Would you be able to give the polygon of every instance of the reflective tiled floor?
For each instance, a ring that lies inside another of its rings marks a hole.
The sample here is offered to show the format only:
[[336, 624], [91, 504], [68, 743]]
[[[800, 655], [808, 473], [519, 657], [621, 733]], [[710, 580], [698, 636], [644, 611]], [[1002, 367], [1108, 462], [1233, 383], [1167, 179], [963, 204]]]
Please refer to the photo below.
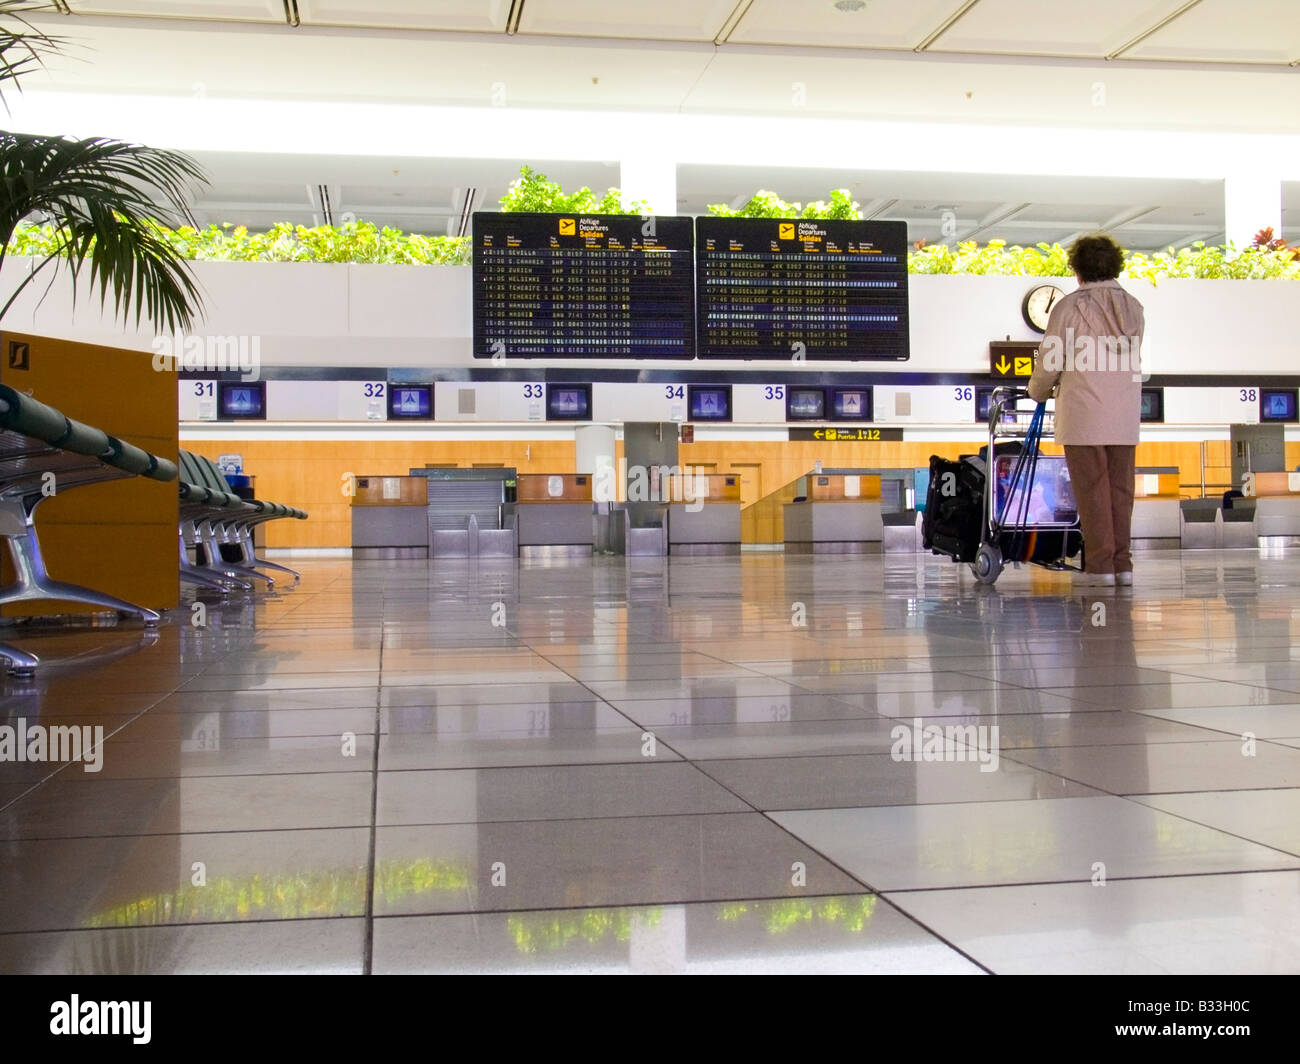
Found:
[[301, 587], [249, 603], [209, 604], [205, 626], [194, 627], [188, 599], [155, 637], [122, 627], [4, 633], [48, 662], [36, 682], [4, 681], [0, 725], [103, 727], [101, 765], [0, 760], [0, 970], [11, 972], [219, 971], [1300, 972], [1300, 571], [1300, 555], [1144, 554], [1133, 591], [1072, 593], [1067, 579], [1038, 569], [1009, 570], [994, 590], [975, 586], [967, 571], [932, 557], [597, 559], [544, 564], [304, 561]]

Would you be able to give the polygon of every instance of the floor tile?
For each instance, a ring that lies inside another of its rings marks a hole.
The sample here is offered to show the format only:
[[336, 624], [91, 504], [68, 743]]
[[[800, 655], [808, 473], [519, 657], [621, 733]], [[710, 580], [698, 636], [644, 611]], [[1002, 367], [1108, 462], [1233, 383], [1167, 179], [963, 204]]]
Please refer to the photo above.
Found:
[[228, 924], [117, 927], [98, 930], [74, 930], [0, 935], [0, 973], [47, 975], [152, 974], [358, 974], [363, 970], [365, 921], [359, 917]]
[[948, 887], [1062, 881], [1090, 882], [1102, 864], [1107, 880], [1158, 875], [1190, 876], [1216, 872], [1300, 868], [1300, 859], [1120, 798], [1102, 797], [1037, 801], [975, 802], [773, 813], [774, 820], [877, 891], [920, 890]]
[[1199, 681], [1196, 677], [1159, 669], [1123, 665], [1101, 659], [1094, 665], [1058, 667], [1046, 665], [1029, 668], [1012, 668], [994, 667], [969, 669], [970, 673], [1003, 683], [1032, 688], [1057, 688], [1061, 687], [1086, 688], [1102, 685], [1109, 686], [1141, 686], [1151, 684], [1193, 683]]
[[361, 826], [369, 824], [373, 786], [369, 774], [348, 772], [344, 773], [201, 777], [186, 779], [62, 779], [46, 783], [0, 811], [0, 839], [70, 838], [156, 834]]
[[1090, 703], [1116, 710], [1146, 711], [1154, 709], [1189, 708], [1208, 706], [1290, 704], [1297, 701], [1293, 692], [1215, 681], [1197, 681], [1166, 684], [1106, 685], [1079, 687], [1043, 688], [1047, 693], [1065, 696], [1080, 703]]
[[827, 693], [848, 693], [868, 696], [900, 692], [932, 692], [992, 690], [1002, 686], [997, 681], [964, 673], [950, 672], [909, 672], [905, 673], [844, 674], [831, 676], [797, 676], [785, 677], [786, 682], [806, 690]]
[[348, 674], [337, 687], [325, 688], [301, 688], [260, 691], [249, 690], [178, 692], [157, 701], [150, 710], [151, 714], [174, 713], [244, 712], [259, 713], [337, 709], [368, 709], [373, 711], [379, 700], [378, 683], [359, 687], [347, 686], [355, 682], [352, 674]]
[[889, 752], [895, 741], [893, 732], [899, 723], [892, 718], [875, 717], [841, 720], [783, 721], [779, 722], [674, 726], [657, 726], [654, 732], [659, 741], [691, 760], [708, 760], [751, 757], [774, 758], [798, 755], [815, 756]]
[[[492, 768], [519, 766], [566, 766], [640, 762], [640, 733], [618, 734], [606, 733], [588, 734], [565, 732], [542, 737], [523, 738], [507, 735], [495, 735], [473, 740], [444, 740], [432, 737], [403, 742], [389, 753], [391, 741], [386, 737], [381, 748], [381, 770], [398, 770]], [[661, 744], [656, 756], [659, 761], [679, 761], [681, 757]]]
[[701, 769], [760, 810], [819, 809], [858, 806], [1005, 801], [1025, 799], [1052, 799], [1096, 793], [1090, 788], [1001, 758], [995, 771], [983, 771], [991, 760], [982, 764], [975, 760], [921, 763], [893, 760], [889, 753], [810, 758], [790, 757], [702, 762]]
[[1257, 974], [1294, 975], [1300, 968], [1300, 871], [1110, 881], [1102, 888], [1085, 882], [888, 894], [891, 901], [996, 973], [1005, 974]]
[[577, 765], [456, 770], [380, 772], [377, 805], [378, 825], [485, 823], [501, 821], [579, 819], [737, 812], [749, 812], [749, 807], [691, 765], [680, 762], [663, 764], [609, 765]]
[[836, 699], [888, 716], [900, 718], [952, 716], [967, 717], [1000, 717], [1008, 714], [1058, 712], [1077, 712], [1108, 709], [1105, 705], [1091, 705], [1055, 693], [1003, 686], [988, 689], [958, 690], [942, 692], [881, 692], [870, 694], [836, 693]]
[[[760, 814], [737, 814], [518, 822], [430, 827], [388, 827], [378, 829], [375, 915], [661, 904], [746, 898], [788, 898], [823, 892], [842, 894], [864, 893], [862, 887]], [[792, 885], [797, 876], [804, 886]]]
[[1107, 746], [1103, 748], [1081, 746], [1005, 751], [1008, 757], [1113, 794], [1149, 794], [1201, 790], [1235, 790], [1288, 787], [1300, 782], [1300, 752], [1264, 742], [1256, 743], [1253, 754], [1247, 754], [1245, 745], [1239, 740]]
[[1130, 745], [1152, 743], [1201, 742], [1222, 738], [1217, 733], [1200, 726], [1193, 720], [1182, 723], [1157, 718], [1156, 713], [1146, 714], [1117, 711], [1077, 711], [1065, 713], [1013, 714], [999, 717], [997, 721], [1002, 752], [1010, 754], [1021, 748], [1069, 746]]
[[394, 683], [391, 677], [386, 677], [384, 686], [379, 693], [381, 705], [385, 707], [410, 706], [436, 707], [449, 706], [528, 705], [603, 701], [601, 697], [585, 686], [574, 682], [563, 682], [531, 685], [486, 683], [465, 685], [440, 685]]
[[321, 736], [338, 737], [344, 733], [374, 734], [377, 711], [373, 708], [315, 709], [213, 710], [192, 703], [191, 709], [164, 712], [160, 706], [131, 720], [115, 737], [123, 742], [193, 741], [199, 749], [222, 740], [253, 740]]
[[[268, 670], [259, 673], [252, 670], [244, 673], [227, 674], [203, 673], [185, 683], [181, 690], [185, 693], [206, 692], [267, 692], [285, 690], [303, 691], [321, 688], [328, 689], [338, 685], [340, 677], [327, 672], [279, 672]], [[374, 671], [354, 670], [347, 673], [342, 679], [348, 686], [373, 686], [378, 684], [378, 673]]]
[[102, 763], [97, 773], [98, 779], [155, 778], [167, 779], [180, 777], [274, 775], [300, 773], [371, 773], [374, 761], [373, 719], [365, 734], [343, 733], [333, 735], [232, 737], [223, 728], [220, 714], [215, 718], [193, 722], [193, 729], [170, 740], [131, 741], [132, 725], [104, 741]]
[[6, 903], [0, 910], [0, 932], [29, 931], [183, 923], [204, 923], [365, 915], [369, 831], [365, 829], [334, 829], [309, 831], [266, 831], [64, 839], [0, 841], [0, 878]]
[[694, 681], [686, 679], [594, 682], [586, 686], [597, 696], [616, 705], [622, 700], [666, 699], [687, 697], [692, 698], [788, 697], [806, 692], [791, 684], [767, 677], [748, 676], [744, 677], [720, 679], [710, 677]]
[[374, 968], [375, 973], [542, 974], [706, 974], [729, 973], [760, 974], [980, 974], [980, 968], [873, 894], [832, 897], [800, 897], [637, 907], [616, 907], [412, 917], [384, 917], [375, 921]]
[[1181, 794], [1148, 795], [1135, 799], [1141, 803], [1300, 857], [1300, 787], [1274, 790], [1216, 791]]
[[1252, 705], [1246, 706], [1201, 707], [1174, 709], [1152, 709], [1143, 711], [1145, 715], [1219, 731], [1238, 736], [1248, 731], [1260, 738], [1300, 738], [1300, 705]]

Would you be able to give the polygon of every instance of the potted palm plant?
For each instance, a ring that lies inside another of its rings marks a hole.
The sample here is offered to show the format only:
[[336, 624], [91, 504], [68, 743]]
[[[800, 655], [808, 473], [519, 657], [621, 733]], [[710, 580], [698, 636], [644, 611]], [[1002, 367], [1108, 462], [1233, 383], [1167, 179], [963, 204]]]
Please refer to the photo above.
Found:
[[[89, 279], [102, 304], [124, 318], [133, 312], [137, 326], [143, 317], [168, 330], [188, 328], [203, 307], [199, 289], [188, 263], [183, 260], [155, 219], [193, 223], [188, 201], [191, 186], [207, 183], [201, 166], [182, 153], [100, 137], [80, 139], [59, 135], [20, 133], [0, 129], [0, 267], [17, 226], [25, 219], [43, 215], [53, 226], [56, 246], [30, 270], [0, 308], [1, 319], [17, 297], [46, 267], [57, 273], [65, 262], [74, 285], [89, 261]], [[52, 5], [21, 0], [0, 0], [0, 102], [8, 113], [5, 88], [21, 91], [21, 78], [43, 65], [45, 57], [62, 52], [67, 40], [43, 32], [23, 16], [38, 10], [54, 10]]]

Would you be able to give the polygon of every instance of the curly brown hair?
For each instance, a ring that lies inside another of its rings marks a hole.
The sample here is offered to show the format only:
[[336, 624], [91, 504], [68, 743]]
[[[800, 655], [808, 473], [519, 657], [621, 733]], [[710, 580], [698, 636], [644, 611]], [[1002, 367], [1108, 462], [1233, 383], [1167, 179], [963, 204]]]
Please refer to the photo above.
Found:
[[1117, 279], [1123, 266], [1123, 250], [1108, 234], [1099, 233], [1080, 237], [1072, 245], [1068, 254], [1068, 263], [1081, 281], [1085, 283]]

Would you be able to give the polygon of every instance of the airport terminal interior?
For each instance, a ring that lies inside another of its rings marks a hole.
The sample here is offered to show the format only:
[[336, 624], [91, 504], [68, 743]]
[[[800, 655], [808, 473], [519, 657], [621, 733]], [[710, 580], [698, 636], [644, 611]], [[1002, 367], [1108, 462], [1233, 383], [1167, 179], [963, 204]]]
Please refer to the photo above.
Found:
[[[1272, 0], [1093, 0], [1085, 17], [1067, 0], [62, 0], [0, 7], [0, 28], [27, 40], [0, 65], [2, 168], [35, 176], [3, 189], [0, 344], [0, 973], [1294, 974], [1300, 971], [1300, 67], [1300, 5]], [[1075, 481], [1055, 431], [1065, 394], [1040, 407], [1025, 390], [1079, 282], [1070, 248], [1099, 232], [1123, 249], [1119, 284], [1144, 307], [1144, 331], [1069, 371], [1121, 373], [1132, 385], [1132, 580], [1089, 581]], [[42, 189], [53, 160], [86, 183]]]

